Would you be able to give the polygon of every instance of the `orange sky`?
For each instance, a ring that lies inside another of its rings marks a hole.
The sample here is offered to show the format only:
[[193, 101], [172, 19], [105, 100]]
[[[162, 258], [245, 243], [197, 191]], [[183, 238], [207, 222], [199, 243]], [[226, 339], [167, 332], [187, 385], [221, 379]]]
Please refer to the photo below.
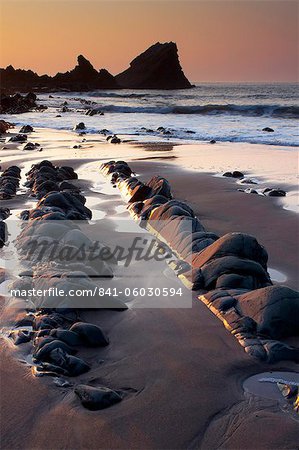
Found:
[[188, 78], [192, 81], [298, 81], [298, 3], [294, 1], [274, 1], [270, 0], [256, 1], [230, 1], [220, 0], [168, 1], [138, 0], [134, 1], [70, 0], [64, 1], [40, 0], [0, 0], [1, 8], [1, 29], [0, 66], [4, 67], [11, 63], [14, 67], [30, 68], [41, 74], [46, 72], [52, 74], [58, 71], [66, 71], [74, 66], [76, 56], [81, 53], [88, 58], [97, 69], [104, 67], [114, 74], [124, 70], [135, 56], [153, 43], [173, 40], [178, 44], [181, 63]]

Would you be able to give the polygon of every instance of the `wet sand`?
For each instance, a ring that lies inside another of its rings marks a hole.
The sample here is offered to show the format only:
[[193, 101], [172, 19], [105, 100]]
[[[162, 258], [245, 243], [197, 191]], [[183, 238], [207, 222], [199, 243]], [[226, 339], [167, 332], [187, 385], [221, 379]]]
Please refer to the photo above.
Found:
[[[198, 448], [209, 450], [218, 448], [233, 449], [294, 449], [298, 444], [298, 422], [289, 414], [283, 411], [277, 401], [243, 393], [243, 381], [249, 376], [270, 370], [297, 371], [296, 363], [283, 362], [272, 365], [258, 363], [245, 354], [237, 342], [210, 311], [194, 297], [191, 309], [130, 309], [124, 312], [106, 311], [82, 311], [83, 319], [100, 325], [109, 335], [110, 345], [102, 349], [86, 349], [79, 353], [88, 362], [92, 362], [92, 371], [70, 380], [75, 383], [101, 384], [116, 389], [123, 389], [127, 395], [122, 402], [102, 411], [93, 412], [83, 409], [71, 389], [55, 387], [51, 378], [33, 378], [29, 367], [17, 361], [21, 349], [12, 347], [3, 341], [1, 347], [1, 425], [3, 449], [108, 449], [173, 449]], [[149, 161], [136, 161], [136, 147], [119, 146], [116, 152], [134, 155], [127, 159], [142, 179], [158, 173], [169, 180], [176, 198], [187, 201], [193, 208], [207, 229], [222, 234], [231, 231], [242, 231], [255, 235], [269, 252], [269, 266], [287, 274], [287, 286], [296, 287], [296, 234], [298, 230], [298, 219], [296, 215], [281, 208], [276, 199], [238, 193], [234, 182], [199, 173], [184, 171], [171, 164]], [[81, 179], [88, 180], [83, 191], [95, 209], [111, 209], [109, 201], [95, 203], [97, 196], [89, 188], [98, 179], [100, 189], [106, 182], [98, 172], [100, 151], [83, 150], [75, 156], [68, 143], [61, 146], [54, 142], [44, 153], [26, 154], [29, 165], [34, 158], [64, 161], [76, 168]], [[122, 204], [120, 196], [115, 192], [115, 202]], [[114, 146], [104, 148], [113, 156]]]

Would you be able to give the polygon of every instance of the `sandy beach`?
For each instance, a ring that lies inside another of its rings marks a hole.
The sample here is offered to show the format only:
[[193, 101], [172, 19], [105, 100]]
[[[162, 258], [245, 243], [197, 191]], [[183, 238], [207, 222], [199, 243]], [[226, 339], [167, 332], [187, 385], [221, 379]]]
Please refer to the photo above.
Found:
[[[117, 449], [138, 448], [151, 449], [200, 448], [206, 450], [219, 448], [232, 449], [295, 449], [298, 444], [298, 419], [286, 405], [284, 399], [270, 398], [244, 391], [243, 382], [250, 376], [269, 371], [292, 372], [296, 380], [297, 363], [285, 360], [271, 365], [257, 361], [250, 357], [219, 321], [193, 293], [192, 308], [130, 308], [125, 311], [80, 311], [81, 320], [99, 325], [109, 334], [110, 346], [80, 350], [80, 356], [92, 366], [90, 371], [71, 380], [71, 386], [79, 384], [102, 385], [124, 392], [123, 402], [101, 411], [88, 411], [81, 406], [71, 387], [56, 387], [52, 377], [34, 377], [26, 359], [31, 351], [31, 342], [15, 347], [7, 337], [1, 343], [1, 424], [3, 449]], [[1, 143], [1, 170], [16, 164], [22, 169], [21, 185], [17, 196], [1, 203], [11, 209], [12, 216], [7, 222], [8, 226], [21, 210], [34, 205], [35, 199], [28, 198], [27, 190], [22, 187], [23, 177], [32, 164], [49, 158], [55, 165], [68, 165], [77, 171], [82, 192], [94, 216], [110, 218], [116, 222], [124, 217], [131, 220], [122, 197], [99, 172], [100, 163], [113, 158], [127, 161], [143, 182], [153, 175], [161, 175], [169, 181], [175, 198], [188, 203], [206, 228], [220, 235], [234, 231], [238, 231], [254, 235], [269, 253], [269, 272], [274, 282], [281, 282], [294, 289], [298, 289], [298, 239], [298, 214], [283, 208], [280, 199], [239, 192], [235, 180], [217, 177], [188, 167], [182, 155], [186, 154], [186, 146], [131, 144], [112, 145], [95, 135], [87, 135], [85, 142], [73, 132], [36, 129], [33, 140], [41, 144], [42, 152], [21, 150], [23, 146], [10, 143]], [[5, 308], [6, 299], [2, 297], [1, 327], [10, 327], [23, 312]], [[206, 144], [193, 144], [190, 149], [193, 164], [201, 166], [200, 153], [206, 151]], [[298, 338], [290, 338], [286, 342], [299, 346]], [[233, 169], [245, 170], [240, 164]], [[222, 170], [231, 170], [228, 163]], [[72, 148], [80, 143], [81, 148]], [[194, 158], [195, 150], [199, 156]]]

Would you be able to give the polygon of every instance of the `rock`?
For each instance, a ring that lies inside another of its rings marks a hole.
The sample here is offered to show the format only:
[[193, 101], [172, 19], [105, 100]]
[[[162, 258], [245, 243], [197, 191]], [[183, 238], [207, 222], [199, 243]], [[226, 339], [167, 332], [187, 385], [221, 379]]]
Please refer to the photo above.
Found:
[[12, 338], [15, 345], [19, 345], [23, 343], [29, 342], [31, 339], [32, 332], [31, 332], [27, 330], [15, 330], [9, 334], [9, 338], [10, 336]]
[[286, 399], [290, 399], [298, 394], [298, 386], [295, 386], [282, 383], [278, 382], [277, 385], [277, 386], [282, 394]]
[[36, 148], [35, 144], [30, 142], [28, 142], [28, 144], [27, 142], [23, 148], [23, 150], [35, 150]]
[[18, 134], [14, 136], [13, 136], [8, 140], [11, 142], [21, 142], [21, 143], [26, 141], [27, 139], [27, 135], [23, 134]]
[[3, 120], [0, 120], [0, 134], [5, 134], [8, 130], [14, 126], [14, 125], [10, 123]]
[[[215, 288], [218, 280], [222, 275], [231, 274], [237, 274], [251, 277], [251, 281], [254, 285], [255, 289], [270, 285], [271, 281], [269, 276], [265, 269], [260, 264], [255, 261], [234, 256], [224, 256], [212, 259], [203, 265], [200, 270], [201, 272], [201, 289], [205, 289], [210, 290]], [[196, 261], [195, 264], [199, 264]], [[206, 251], [208, 248], [203, 251]]]
[[89, 371], [91, 367], [87, 363], [80, 358], [67, 354], [64, 350], [60, 348], [55, 348], [57, 349], [52, 350], [49, 356], [51, 362], [58, 366], [66, 371], [68, 376], [75, 377], [73, 376], [78, 376]]
[[211, 145], [212, 144], [215, 144], [216, 142], [217, 141], [213, 139], [209, 141]]
[[0, 207], [0, 221], [2, 221], [6, 219], [10, 216], [10, 212], [9, 208]]
[[90, 116], [99, 115], [104, 115], [104, 113], [102, 111], [95, 108], [96, 109], [88, 109], [85, 114]]
[[239, 178], [243, 178], [244, 176], [245, 175], [241, 172], [236, 170], [237, 171], [229, 172], [225, 172], [223, 175], [223, 176], [228, 177]]
[[258, 193], [255, 189], [251, 188], [246, 188], [244, 192], [248, 194], [258, 194]]
[[226, 256], [237, 256], [238, 258], [247, 259], [260, 263], [262, 267], [267, 268], [268, 255], [264, 247], [258, 243], [258, 242], [253, 236], [242, 233], [227, 233], [204, 250], [193, 256], [193, 267], [201, 267], [209, 261]]
[[119, 144], [121, 143], [121, 139], [116, 136], [114, 136], [110, 139], [110, 143], [115, 144]]
[[54, 337], [61, 341], [65, 342], [67, 345], [72, 346], [79, 346], [83, 344], [83, 340], [80, 338], [79, 334], [74, 332], [70, 330], [56, 329], [52, 329], [49, 334]]
[[235, 178], [243, 178], [244, 176], [245, 175], [241, 172], [236, 170], [237, 171], [233, 171], [232, 173], [232, 177]]
[[267, 132], [274, 132], [274, 129], [273, 129], [269, 127], [266, 127], [262, 129], [262, 131]]
[[115, 77], [118, 84], [126, 88], [139, 89], [183, 89], [192, 87], [192, 86], [185, 76], [180, 65], [178, 57], [178, 52], [176, 44], [172, 42], [162, 44], [158, 42], [150, 47], [144, 52], [132, 61], [129, 68]]
[[87, 91], [93, 89], [114, 89], [119, 88], [115, 78], [106, 69], [102, 69], [98, 72], [84, 56], [80, 55], [77, 58], [78, 65], [72, 70], [65, 73], [58, 73], [51, 79], [49, 84], [56, 87], [65, 88], [75, 91]]
[[244, 178], [240, 180], [240, 183], [243, 184], [258, 184], [257, 182], [249, 178]]
[[51, 351], [57, 349], [61, 349], [67, 353], [75, 353], [75, 351], [68, 345], [64, 342], [57, 339], [48, 338], [44, 338], [44, 339], [41, 343], [36, 349], [34, 354], [34, 358], [38, 361], [45, 361], [49, 360]]
[[263, 190], [263, 194], [267, 196], [279, 197], [283, 197], [286, 196], [286, 192], [284, 190], [280, 189], [275, 189], [267, 188]]
[[69, 329], [78, 335], [86, 345], [94, 347], [101, 346], [106, 346], [109, 344], [109, 340], [101, 329], [101, 328], [95, 325], [88, 323], [81, 322], [77, 322]]
[[268, 341], [264, 343], [264, 347], [267, 353], [267, 362], [272, 364], [281, 361], [289, 360], [299, 364], [299, 348], [292, 347], [282, 342], [276, 341]]
[[120, 402], [122, 398], [117, 392], [110, 389], [106, 387], [94, 387], [86, 385], [81, 385], [76, 386], [74, 390], [75, 393], [79, 398], [81, 402], [84, 407], [90, 410], [99, 410], [104, 409], [113, 405]]
[[26, 134], [34, 131], [33, 127], [30, 125], [25, 125], [23, 126], [22, 126], [19, 132], [19, 133], [23, 133]]
[[78, 123], [74, 128], [75, 132], [77, 130], [84, 130], [86, 128], [84, 123], [82, 122]]
[[[0, 106], [0, 114], [18, 114], [27, 112], [39, 108], [36, 103], [36, 96], [34, 93], [30, 93], [24, 96], [17, 94], [10, 96], [1, 95]], [[1, 82], [2, 88], [5, 83], [2, 77]], [[0, 77], [1, 79], [1, 74], [4, 69], [0, 69]]]
[[169, 199], [173, 198], [172, 197], [170, 185], [168, 181], [164, 178], [159, 176], [153, 176], [146, 184], [146, 186], [150, 187], [152, 190], [152, 195], [158, 195], [163, 196]]
[[268, 336], [274, 339], [279, 339], [284, 337], [299, 336], [299, 293], [285, 286], [275, 285], [252, 291], [238, 297], [238, 302], [243, 313], [253, 318], [258, 324], [258, 332], [262, 335]]

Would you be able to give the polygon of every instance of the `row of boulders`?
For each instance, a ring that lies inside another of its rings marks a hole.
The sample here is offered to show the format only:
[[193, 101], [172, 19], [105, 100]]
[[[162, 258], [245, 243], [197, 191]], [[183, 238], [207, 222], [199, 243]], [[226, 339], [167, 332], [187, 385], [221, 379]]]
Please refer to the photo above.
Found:
[[34, 165], [26, 175], [27, 179], [24, 185], [30, 189], [30, 194], [40, 200], [41, 199], [51, 192], [60, 192], [79, 193], [80, 189], [68, 180], [76, 180], [78, 177], [71, 166], [55, 166], [49, 161], [45, 160], [40, 163]]
[[[18, 290], [27, 292], [26, 300], [31, 307], [23, 318], [16, 323], [15, 329], [9, 334], [16, 346], [29, 341], [33, 341], [33, 373], [38, 376], [46, 375], [55, 377], [57, 386], [73, 386], [67, 378], [78, 376], [90, 370], [92, 365], [77, 355], [81, 347], [103, 347], [109, 345], [109, 340], [102, 328], [90, 323], [84, 323], [79, 317], [79, 309], [85, 308], [84, 299], [71, 296], [70, 292], [79, 289], [95, 289], [97, 279], [114, 276], [110, 266], [118, 262], [111, 259], [110, 264], [94, 256], [92, 268], [88, 264], [88, 258], [82, 261], [82, 254], [77, 251], [83, 247], [86, 252], [92, 242], [80, 228], [80, 224], [85, 224], [92, 216], [91, 212], [85, 205], [85, 197], [80, 193], [80, 189], [68, 181], [77, 179], [77, 175], [70, 166], [55, 167], [49, 160], [33, 165], [27, 175], [26, 186], [30, 189], [30, 193], [39, 199], [34, 209], [23, 211], [20, 216], [23, 220], [22, 229], [14, 244], [25, 269], [11, 285], [10, 289]], [[74, 387], [74, 392], [79, 398], [84, 407], [94, 410], [106, 408], [122, 399], [122, 393], [105, 387], [94, 387], [80, 384]], [[110, 302], [95, 295], [93, 299], [95, 307], [127, 309], [121, 301]], [[70, 250], [75, 250], [71, 259], [59, 258], [60, 252], [53, 253], [53, 244], [69, 255]], [[43, 243], [50, 252], [32, 252], [32, 243]], [[45, 294], [38, 297], [30, 292], [34, 289]], [[51, 294], [51, 290], [56, 293], [63, 291], [63, 296]]]
[[287, 359], [299, 362], [299, 349], [288, 346], [278, 339], [299, 334], [299, 293], [284, 286], [273, 286], [267, 270], [268, 255], [265, 249], [254, 237], [241, 233], [229, 233], [221, 237], [206, 231], [190, 206], [183, 202], [173, 199], [169, 184], [164, 178], [155, 176], [148, 183], [143, 183], [135, 177], [127, 163], [123, 161], [110, 161], [101, 165], [101, 170], [104, 175], [110, 177], [112, 183], [118, 186], [128, 203], [128, 210], [140, 225], [156, 236], [165, 251], [165, 245], [177, 257], [176, 261], [170, 261], [170, 266], [176, 270], [178, 276], [186, 286], [201, 293], [200, 298], [223, 322], [245, 348], [246, 352], [263, 361], [272, 362]]
[[15, 166], [10, 166], [10, 167], [3, 171], [0, 177], [0, 200], [7, 200], [12, 198], [15, 196], [20, 183], [21, 173], [21, 171], [19, 167]]

